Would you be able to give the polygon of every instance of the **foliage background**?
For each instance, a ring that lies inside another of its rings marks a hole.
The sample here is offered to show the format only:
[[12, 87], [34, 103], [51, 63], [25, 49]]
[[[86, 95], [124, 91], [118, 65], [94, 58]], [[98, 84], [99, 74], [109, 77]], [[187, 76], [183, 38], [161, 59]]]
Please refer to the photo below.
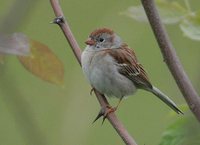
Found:
[[[92, 122], [100, 108], [98, 103], [94, 95], [89, 96], [90, 87], [83, 75], [81, 70], [60, 30], [57, 26], [48, 23], [55, 17], [49, 2], [42, 0], [32, 4], [33, 5], [23, 21], [20, 21], [20, 26], [16, 28], [15, 32], [23, 32], [31, 38], [48, 45], [64, 64], [65, 73], [64, 86], [58, 86], [44, 81], [28, 72], [20, 63], [15, 56], [10, 56], [6, 57], [5, 63], [0, 65], [0, 128], [0, 144], [7, 145], [21, 145], [25, 144], [34, 145], [69, 145], [95, 145], [100, 144], [109, 145], [124, 144], [108, 122], [102, 126], [100, 121], [94, 124]], [[140, 61], [146, 69], [153, 84], [165, 92], [178, 104], [183, 104], [185, 103], [175, 83], [162, 58], [161, 54], [150, 27], [148, 24], [137, 22], [129, 18], [118, 14], [132, 5], [138, 5], [140, 1], [129, 0], [125, 2], [118, 0], [103, 1], [81, 0], [61, 0], [61, 5], [73, 32], [81, 48], [85, 47], [84, 42], [91, 31], [99, 27], [110, 27], [118, 33], [129, 46], [133, 47]], [[169, 108], [151, 94], [140, 90], [133, 97], [131, 96], [123, 101], [117, 112], [118, 116], [130, 133], [134, 137], [138, 144], [159, 144], [162, 134], [167, 127], [177, 119], [182, 117], [178, 115], [170, 117]], [[193, 41], [183, 36], [181, 30], [175, 25], [168, 25], [167, 30], [179, 57], [195, 88], [200, 92], [199, 85], [200, 72], [199, 63], [200, 50], [198, 41]], [[9, 12], [14, 0], [0, 1], [0, 17], [2, 21], [4, 15]], [[199, 9], [200, 1], [191, 0], [190, 3], [193, 9]], [[108, 99], [114, 105], [118, 102], [114, 99]], [[27, 1], [21, 6], [22, 10], [27, 3], [32, 1]]]

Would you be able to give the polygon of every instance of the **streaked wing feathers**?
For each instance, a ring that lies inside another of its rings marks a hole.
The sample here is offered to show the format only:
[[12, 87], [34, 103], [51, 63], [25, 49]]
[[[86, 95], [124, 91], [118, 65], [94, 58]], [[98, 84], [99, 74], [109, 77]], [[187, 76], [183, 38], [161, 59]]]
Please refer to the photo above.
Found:
[[127, 45], [125, 44], [124, 44], [118, 49], [112, 49], [111, 51], [109, 48], [107, 52], [115, 59], [117, 63], [115, 64], [118, 66], [119, 70], [119, 72], [131, 80], [137, 87], [145, 89], [150, 88], [152, 88], [152, 86], [144, 69], [143, 70], [143, 66], [138, 62], [134, 52], [133, 50], [129, 49]]

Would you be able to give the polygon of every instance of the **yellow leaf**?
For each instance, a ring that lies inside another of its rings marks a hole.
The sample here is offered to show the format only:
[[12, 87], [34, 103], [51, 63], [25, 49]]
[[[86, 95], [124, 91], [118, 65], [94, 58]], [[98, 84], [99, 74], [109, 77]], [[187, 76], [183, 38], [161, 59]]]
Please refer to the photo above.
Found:
[[30, 51], [31, 51], [29, 56], [18, 56], [18, 58], [25, 68], [33, 74], [39, 77], [43, 80], [59, 85], [63, 84], [64, 80], [64, 68], [62, 63], [48, 47], [48, 46], [45, 45], [39, 42], [34, 40], [30, 40]]

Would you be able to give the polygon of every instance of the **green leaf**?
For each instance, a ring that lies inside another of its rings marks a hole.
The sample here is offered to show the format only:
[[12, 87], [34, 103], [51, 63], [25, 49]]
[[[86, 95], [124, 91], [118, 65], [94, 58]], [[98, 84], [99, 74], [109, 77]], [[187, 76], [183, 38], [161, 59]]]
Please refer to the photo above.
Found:
[[182, 116], [175, 121], [174, 123], [169, 126], [163, 134], [163, 136], [159, 145], [200, 145], [200, 125], [198, 121], [192, 116], [188, 116], [186, 113], [185, 116]]
[[27, 56], [18, 56], [18, 58], [25, 68], [30, 72], [43, 80], [59, 85], [62, 85], [64, 81], [64, 68], [62, 63], [48, 47], [48, 46], [45, 45], [39, 42], [34, 40], [30, 40], [30, 46], [31, 44], [30, 52], [31, 50], [31, 55]]
[[199, 12], [193, 13], [184, 18], [180, 24], [180, 27], [183, 32], [185, 36], [193, 40], [198, 40], [199, 42], [200, 38], [200, 10]]
[[[163, 23], [166, 24], [174, 24], [180, 22], [181, 19], [187, 14], [187, 10], [182, 6], [178, 3], [176, 2], [172, 2], [164, 0], [157, 0], [156, 3], [156, 4], [158, 8], [159, 14], [161, 18]], [[125, 12], [123, 12], [121, 13], [136, 20], [140, 22], [147, 22], [147, 18], [144, 10], [142, 6], [140, 5], [136, 6], [129, 7]]]
[[120, 13], [123, 15], [125, 15], [136, 20], [140, 22], [148, 22], [145, 12], [142, 6], [140, 5], [136, 6], [132, 6], [130, 7], [125, 11]]
[[157, 3], [158, 10], [163, 23], [166, 24], [175, 24], [179, 22], [180, 22], [181, 19], [187, 14], [187, 10], [177, 2], [173, 1], [172, 2], [164, 0], [157, 0], [156, 5]]

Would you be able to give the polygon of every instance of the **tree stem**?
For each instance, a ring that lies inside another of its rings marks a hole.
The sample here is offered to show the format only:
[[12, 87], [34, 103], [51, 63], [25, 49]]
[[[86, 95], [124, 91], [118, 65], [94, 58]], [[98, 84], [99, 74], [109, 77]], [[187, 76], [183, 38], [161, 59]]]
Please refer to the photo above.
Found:
[[166, 63], [177, 84], [187, 103], [190, 109], [198, 120], [200, 121], [200, 98], [192, 85], [192, 84], [184, 70], [181, 64], [174, 48], [167, 34], [163, 24], [162, 23], [157, 10], [155, 4], [154, 0], [141, 0], [142, 3], [151, 26], [157, 41], [162, 53], [164, 60]]

